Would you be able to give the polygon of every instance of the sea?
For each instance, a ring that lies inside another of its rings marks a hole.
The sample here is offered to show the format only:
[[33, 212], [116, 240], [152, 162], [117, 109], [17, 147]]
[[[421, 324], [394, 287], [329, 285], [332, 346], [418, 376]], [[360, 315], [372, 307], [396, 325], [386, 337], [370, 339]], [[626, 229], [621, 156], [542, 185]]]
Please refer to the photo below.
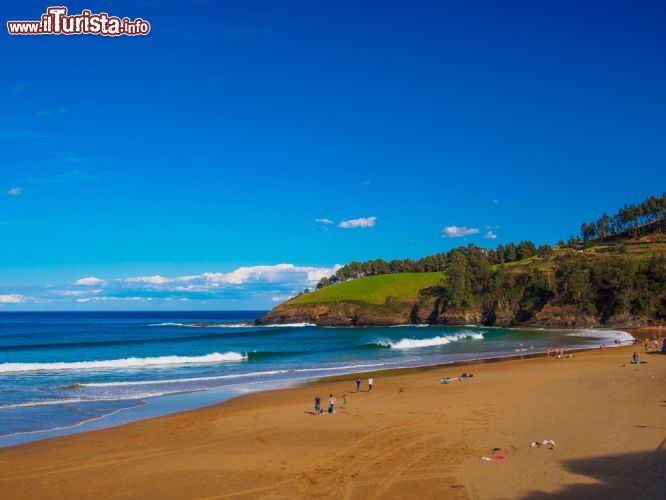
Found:
[[465, 360], [491, 358], [543, 352], [548, 348], [581, 348], [616, 345], [633, 341], [629, 333], [606, 330], [576, 330], [512, 329], [470, 326], [457, 327], [421, 326], [333, 328], [302, 323], [271, 326], [255, 326], [252, 322], [266, 311], [222, 311], [214, 312], [0, 312], [0, 446], [8, 446], [55, 436], [119, 425], [127, 422], [214, 404], [247, 393], [292, 386], [327, 376], [401, 368], [443, 364]]

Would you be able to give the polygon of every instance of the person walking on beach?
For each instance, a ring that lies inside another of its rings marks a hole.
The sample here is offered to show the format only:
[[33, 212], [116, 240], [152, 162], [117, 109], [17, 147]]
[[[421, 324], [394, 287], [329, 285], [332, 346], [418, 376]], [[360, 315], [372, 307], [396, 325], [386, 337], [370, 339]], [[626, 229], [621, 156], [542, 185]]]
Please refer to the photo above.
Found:
[[373, 378], [369, 378], [368, 381], [368, 391], [370, 392], [372, 390], [373, 386]]
[[346, 411], [347, 405], [347, 399], [346, 394], [343, 394], [343, 409], [345, 409]]
[[336, 400], [336, 398], [332, 395], [334, 394], [330, 394], [329, 397], [329, 406], [328, 413], [330, 414], [334, 413], [334, 407]]
[[315, 406], [314, 410], [316, 415], [319, 415], [321, 412], [321, 399], [319, 395], [316, 395], [315, 398]]
[[356, 392], [359, 392], [360, 390], [361, 382], [361, 378], [359, 377], [357, 377], [356, 382]]

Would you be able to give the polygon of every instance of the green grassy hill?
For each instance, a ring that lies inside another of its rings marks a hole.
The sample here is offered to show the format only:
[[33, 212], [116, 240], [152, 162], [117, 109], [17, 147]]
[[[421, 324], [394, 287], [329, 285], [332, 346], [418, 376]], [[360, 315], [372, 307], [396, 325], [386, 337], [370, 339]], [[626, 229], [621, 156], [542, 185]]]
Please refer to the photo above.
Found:
[[579, 242], [574, 245], [553, 248], [546, 252], [517, 261], [493, 265], [491, 275], [482, 275], [483, 269], [473, 263], [483, 260], [483, 255], [466, 248], [461, 260], [459, 252], [448, 269], [448, 278], [441, 272], [427, 272], [384, 274], [362, 277], [323, 287], [316, 291], [296, 297], [278, 306], [257, 320], [257, 324], [284, 324], [306, 322], [326, 326], [377, 326], [431, 323], [451, 325], [478, 324], [505, 326], [526, 324], [561, 328], [660, 324], [666, 317], [666, 297], [664, 289], [666, 237], [662, 235], [651, 235], [637, 240], [605, 242]]
[[328, 303], [344, 301], [349, 302], [359, 302], [378, 305], [385, 304], [388, 297], [407, 300], [416, 300], [420, 290], [436, 285], [445, 277], [443, 273], [433, 272], [435, 273], [408, 273], [380, 275], [360, 278], [326, 287], [308, 294], [299, 296], [289, 301], [289, 305], [320, 303]]

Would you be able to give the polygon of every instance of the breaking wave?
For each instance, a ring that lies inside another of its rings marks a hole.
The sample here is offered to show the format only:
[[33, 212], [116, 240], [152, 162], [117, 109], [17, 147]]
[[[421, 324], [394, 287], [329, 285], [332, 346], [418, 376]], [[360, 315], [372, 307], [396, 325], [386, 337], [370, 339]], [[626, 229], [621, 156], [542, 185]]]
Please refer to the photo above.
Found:
[[604, 340], [616, 341], [624, 343], [625, 342], [634, 342], [634, 337], [630, 333], [622, 331], [608, 330], [585, 329], [566, 334], [567, 336], [584, 337], [594, 338]]
[[450, 343], [468, 339], [475, 340], [480, 340], [484, 339], [483, 332], [463, 332], [456, 335], [439, 336], [423, 339], [404, 338], [398, 341], [382, 340], [377, 340], [368, 345], [381, 348], [402, 349], [407, 349], [431, 347], [445, 345]]
[[340, 372], [362, 369], [384, 367], [388, 363], [361, 363], [329, 367], [292, 369], [271, 370], [243, 373], [214, 376], [151, 380], [139, 381], [121, 381], [94, 383], [87, 383], [79, 384], [81, 388], [88, 387], [117, 387], [134, 386], [176, 384], [211, 381], [249, 378], [258, 377], [268, 377], [276, 375], [291, 374], [302, 374], [339, 371]]
[[139, 358], [135, 357], [129, 358], [110, 360], [67, 362], [35, 363], [0, 363], [0, 373], [44, 371], [79, 370], [123, 368], [143, 367], [165, 365], [172, 365], [206, 363], [214, 363], [245, 360], [248, 356], [232, 351], [224, 353], [212, 353], [201, 356], [166, 356]]
[[400, 325], [393, 325], [389, 327], [392, 328], [411, 327], [413, 328], [415, 327], [422, 328], [431, 326], [428, 324], [402, 324]]
[[309, 327], [313, 327], [317, 325], [305, 322], [280, 324], [258, 325], [251, 322], [209, 323], [179, 323], [165, 322], [161, 323], [150, 324], [146, 326], [156, 327], [173, 326], [195, 328], [280, 328], [291, 327], [289, 328]]

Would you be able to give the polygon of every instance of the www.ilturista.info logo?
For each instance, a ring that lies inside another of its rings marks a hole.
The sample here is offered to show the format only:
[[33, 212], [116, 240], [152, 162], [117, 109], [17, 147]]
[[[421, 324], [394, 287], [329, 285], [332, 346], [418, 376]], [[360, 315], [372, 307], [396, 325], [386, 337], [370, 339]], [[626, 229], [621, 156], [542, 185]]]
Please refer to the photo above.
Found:
[[53, 6], [48, 8], [39, 21], [7, 21], [7, 27], [10, 35], [72, 35], [87, 34], [107, 36], [126, 36], [149, 35], [151, 28], [150, 23], [140, 18], [133, 20], [111, 16], [106, 13], [93, 14], [90, 10], [84, 9], [81, 14], [73, 15], [68, 15], [68, 9], [63, 6]]

